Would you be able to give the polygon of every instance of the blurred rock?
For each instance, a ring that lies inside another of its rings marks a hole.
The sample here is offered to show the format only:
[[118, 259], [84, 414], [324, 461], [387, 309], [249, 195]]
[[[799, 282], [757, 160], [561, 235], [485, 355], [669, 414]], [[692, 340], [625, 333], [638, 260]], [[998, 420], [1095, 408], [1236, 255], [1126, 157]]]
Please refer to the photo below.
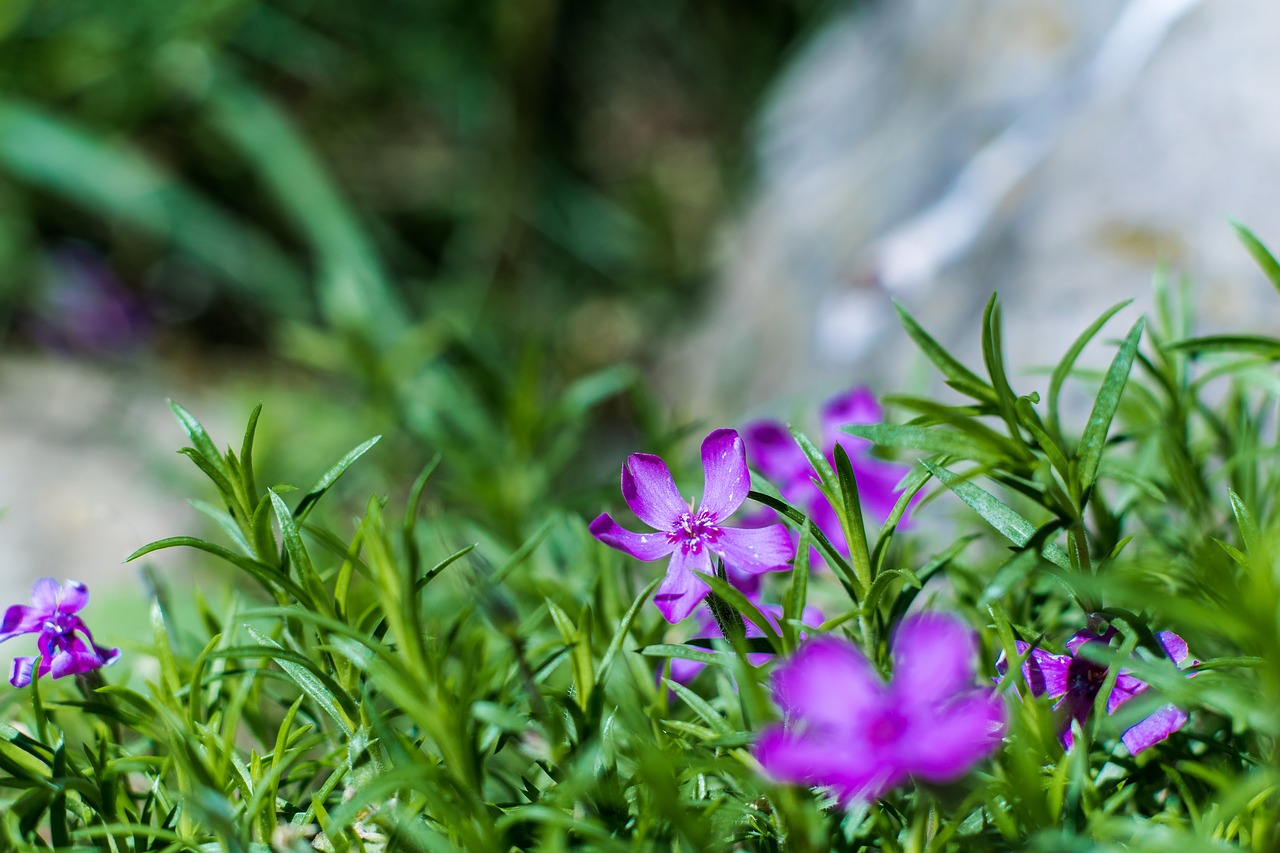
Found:
[[[876, 5], [835, 19], [801, 51], [761, 115], [757, 142], [760, 180], [756, 198], [723, 246], [723, 285], [703, 336], [677, 355], [683, 369], [663, 371], [691, 383], [680, 394], [757, 406], [781, 393], [812, 397], [859, 381], [884, 391], [901, 387], [923, 360], [897, 324], [890, 298], [900, 300], [926, 328], [968, 362], [980, 368], [978, 329], [982, 308], [993, 289], [1005, 305], [1006, 345], [1019, 391], [1043, 390], [1044, 380], [1026, 370], [1054, 362], [1080, 331], [1109, 306], [1126, 297], [1137, 300], [1108, 330], [1116, 338], [1151, 301], [1151, 275], [1162, 264], [1193, 279], [1201, 331], [1278, 332], [1280, 299], [1236, 240], [1226, 218], [1247, 224], [1263, 241], [1280, 249], [1280, 207], [1273, 202], [1280, 175], [1280, 103], [1272, 91], [1280, 66], [1272, 35], [1280, 30], [1280, 5], [1261, 0], [1206, 4], [1192, 0], [1134, 0], [1128, 4], [1073, 0], [907, 0]], [[947, 206], [968, 191], [970, 204]]]
[[[137, 565], [122, 561], [141, 545], [173, 535], [199, 532], [203, 526], [185, 498], [194, 491], [182, 460], [173, 454], [185, 438], [167, 408], [165, 381], [153, 373], [72, 360], [8, 354], [0, 365], [0, 486], [0, 577], [9, 593], [0, 606], [23, 601], [34, 579], [44, 576], [85, 581], [99, 598], [110, 600], [121, 585], [140, 590]], [[177, 571], [188, 562], [184, 555], [175, 551], [156, 560], [167, 570]]]

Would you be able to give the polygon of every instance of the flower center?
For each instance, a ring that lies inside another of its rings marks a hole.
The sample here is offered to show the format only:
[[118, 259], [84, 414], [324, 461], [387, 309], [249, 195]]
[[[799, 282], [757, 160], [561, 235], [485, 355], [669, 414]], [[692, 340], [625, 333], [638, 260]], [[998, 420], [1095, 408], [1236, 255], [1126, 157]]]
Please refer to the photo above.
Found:
[[872, 743], [878, 745], [886, 745], [897, 741], [906, 730], [906, 718], [895, 710], [885, 710], [876, 716], [869, 725], [867, 731], [868, 740]]
[[667, 533], [668, 541], [674, 544], [679, 544], [685, 553], [698, 554], [705, 544], [713, 543], [721, 537], [721, 530], [712, 514], [704, 510], [695, 513], [691, 511], [683, 513], [674, 528]]

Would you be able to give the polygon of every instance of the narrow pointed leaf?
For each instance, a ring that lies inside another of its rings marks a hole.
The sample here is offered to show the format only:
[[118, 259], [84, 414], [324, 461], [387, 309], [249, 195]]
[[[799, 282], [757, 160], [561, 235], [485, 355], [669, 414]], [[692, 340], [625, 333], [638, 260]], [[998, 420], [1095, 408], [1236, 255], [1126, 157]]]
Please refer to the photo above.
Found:
[[1077, 457], [1078, 462], [1079, 494], [1085, 494], [1094, 483], [1108, 432], [1132, 367], [1140, 338], [1144, 328], [1145, 318], [1139, 318], [1116, 354], [1095, 400], [1091, 415], [1082, 437]]
[[[923, 463], [933, 476], [945, 485], [973, 509], [999, 532], [1019, 547], [1025, 547], [1033, 538], [1037, 530], [1035, 525], [987, 491], [947, 469], [927, 462]], [[1047, 543], [1041, 552], [1045, 559], [1064, 569], [1071, 569], [1071, 563], [1065, 551], [1054, 543]]]
[[1108, 309], [1082, 333], [1077, 337], [1052, 372], [1047, 396], [1048, 421], [1055, 430], [1060, 430], [1060, 422], [1058, 412], [1058, 402], [1061, 389], [1086, 345], [1094, 338], [1111, 317], [1132, 303], [1132, 299], [1120, 302]]
[[1246, 226], [1234, 221], [1230, 222], [1242, 243], [1271, 283], [1280, 291], [1280, 264], [1275, 257], [1257, 237]]
[[356, 461], [381, 440], [381, 435], [373, 437], [359, 445], [348, 453], [336, 464], [327, 471], [311, 488], [292, 513], [299, 524], [304, 520], [315, 504], [344, 473]]

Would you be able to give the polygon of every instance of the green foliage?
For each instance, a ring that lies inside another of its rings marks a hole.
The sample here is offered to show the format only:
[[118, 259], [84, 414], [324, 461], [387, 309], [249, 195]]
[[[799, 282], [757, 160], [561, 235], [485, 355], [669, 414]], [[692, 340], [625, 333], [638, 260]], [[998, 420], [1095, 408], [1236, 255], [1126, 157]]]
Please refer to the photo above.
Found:
[[[538, 440], [485, 457], [496, 422], [457, 464], [490, 473], [496, 498], [460, 495], [437, 478], [450, 459], [432, 459], [398, 499], [371, 498], [357, 517], [332, 528], [325, 514], [350, 467], [386, 451], [376, 438], [360, 443], [304, 488], [261, 482], [257, 408], [237, 449], [222, 451], [192, 414], [172, 404], [191, 445], [182, 451], [207, 478], [215, 499], [197, 504], [215, 534], [166, 538], [140, 548], [131, 559], [159, 560], [170, 547], [189, 548], [236, 580], [227, 596], [192, 591], [190, 607], [174, 607], [171, 585], [158, 581], [151, 607], [152, 644], [129, 650], [119, 665], [70, 680], [40, 680], [0, 701], [0, 841], [7, 849], [194, 850], [672, 850], [1273, 850], [1280, 841], [1280, 636], [1280, 539], [1273, 350], [1253, 344], [1197, 345], [1184, 295], [1161, 279], [1153, 318], [1135, 320], [1101, 372], [1076, 366], [1121, 304], [1086, 329], [1050, 373], [1044, 398], [1004, 363], [998, 299], [983, 316], [982, 375], [959, 363], [903, 312], [904, 325], [960, 399], [889, 398], [908, 421], [847, 428], [888, 451], [921, 453], [894, 511], [878, 531], [862, 511], [855, 468], [841, 449], [829, 461], [804, 434], [795, 434], [851, 548], [846, 559], [817, 525], [758, 480], [749, 496], [796, 528], [800, 541], [793, 572], [769, 579], [762, 600], [782, 602], [779, 621], [722, 575], [705, 578], [725, 639], [691, 640], [649, 606], [662, 571], [598, 546], [578, 515], [543, 500], [565, 459], [543, 451], [562, 429], [580, 443], [591, 403], [624, 379], [606, 376], [562, 392], [553, 411], [533, 413], [538, 395], [517, 376], [505, 408]], [[818, 631], [849, 636], [887, 675], [892, 630], [909, 609], [934, 606], [955, 610], [981, 631], [984, 676], [1002, 653], [1011, 664], [998, 687], [1010, 714], [1001, 750], [954, 785], [905, 784], [878, 801], [841, 808], [819, 792], [770, 782], [751, 753], [756, 731], [779, 718], [767, 684], [772, 665]], [[1095, 708], [1064, 752], [1052, 700], [1031, 696], [1020, 669], [1019, 640], [1058, 654], [1072, 632], [1104, 621], [1120, 634], [1116, 648], [1086, 655], [1109, 667]], [[1189, 723], [1136, 757], [1119, 740], [1126, 728], [1169, 701], [1190, 712]], [[1105, 694], [1124, 667], [1151, 689], [1108, 715]], [[1187, 638], [1195, 662], [1181, 672], [1159, 653], [1155, 633], [1169, 629]], [[913, 494], [929, 489], [912, 517], [952, 510], [956, 530], [902, 525]], [[1089, 389], [1088, 415], [1060, 408], [1067, 385]], [[707, 665], [687, 684], [670, 676], [676, 659]], [[474, 423], [452, 411], [434, 413], [442, 433]], [[801, 621], [811, 603], [829, 616], [819, 629]], [[811, 543], [832, 571], [809, 573]]]

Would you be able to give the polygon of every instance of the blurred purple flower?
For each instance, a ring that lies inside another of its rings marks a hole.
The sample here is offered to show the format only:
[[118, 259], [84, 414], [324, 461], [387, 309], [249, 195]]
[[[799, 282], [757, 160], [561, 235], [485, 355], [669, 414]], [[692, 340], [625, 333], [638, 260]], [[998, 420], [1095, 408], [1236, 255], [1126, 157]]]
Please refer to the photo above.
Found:
[[977, 635], [957, 618], [937, 612], [907, 617], [898, 627], [891, 647], [895, 672], [887, 685], [862, 653], [846, 641], [829, 636], [810, 641], [772, 674], [774, 697], [785, 713], [785, 722], [763, 730], [753, 752], [769, 776], [777, 781], [830, 787], [842, 803], [873, 800], [913, 776], [936, 784], [954, 781], [995, 751], [1004, 732], [1005, 708], [991, 690], [974, 687]]
[[743, 442], [735, 430], [720, 428], [705, 438], [701, 450], [705, 483], [701, 509], [682, 501], [666, 463], [655, 455], [640, 453], [631, 454], [622, 467], [621, 486], [624, 500], [640, 520], [656, 529], [658, 533], [635, 533], [620, 527], [606, 512], [590, 524], [590, 531], [599, 541], [645, 562], [669, 557], [666, 577], [654, 596], [655, 604], [669, 622], [675, 623], [687, 617], [707, 595], [710, 589], [695, 578], [694, 573], [713, 574], [711, 554], [717, 555], [737, 571], [750, 575], [788, 569], [795, 549], [783, 524], [757, 528], [737, 528], [722, 525], [743, 503], [751, 486]]
[[[1037, 649], [1021, 641], [1016, 642], [1017, 655], [1022, 656], [1031, 648], [1031, 653], [1022, 666], [1023, 676], [1032, 695], [1060, 698], [1053, 708], [1062, 715], [1060, 741], [1065, 749], [1073, 745], [1072, 720], [1084, 724], [1093, 709], [1096, 698], [1108, 673], [1108, 667], [1089, 660], [1077, 653], [1088, 644], [1099, 650], [1107, 649], [1118, 632], [1112, 627], [1100, 634], [1088, 629], [1077, 632], [1066, 644], [1068, 655], [1056, 655]], [[1132, 756], [1170, 736], [1187, 722], [1189, 716], [1171, 703], [1158, 709], [1123, 732], [1120, 738]], [[1112, 714], [1122, 705], [1148, 689], [1148, 685], [1122, 668], [1106, 703], [1107, 714]], [[1154, 635], [1174, 664], [1181, 664], [1188, 658], [1188, 646], [1182, 638], [1171, 632], [1160, 632]], [[1007, 674], [1008, 662], [1002, 652], [996, 667], [1002, 678]]]
[[[0, 623], [0, 642], [28, 633], [39, 633], [37, 643], [41, 660], [37, 677], [52, 673], [53, 678], [82, 674], [114, 663], [120, 654], [118, 649], [106, 649], [96, 644], [89, 629], [77, 614], [88, 602], [89, 594], [85, 584], [69, 580], [61, 588], [53, 578], [38, 579], [32, 590], [32, 606], [14, 605], [7, 609]], [[32, 681], [35, 657], [20, 656], [14, 659], [10, 677], [11, 685], [24, 688]]]
[[[674, 680], [683, 684], [691, 682], [702, 670], [706, 665], [702, 662], [680, 658], [671, 658], [670, 677]], [[705, 639], [720, 638], [724, 636], [710, 610], [704, 610], [698, 615], [696, 631], [691, 639]], [[747, 597], [769, 621], [775, 630], [780, 630], [779, 621], [783, 615], [783, 607], [776, 605], [762, 604], [758, 594], [748, 594]], [[811, 627], [816, 627], [824, 621], [824, 616], [818, 608], [811, 606], [805, 606], [800, 621]], [[773, 656], [767, 653], [749, 653], [747, 657], [748, 662], [755, 666], [761, 665]], [[745, 636], [750, 638], [763, 636], [763, 632], [752, 622], [745, 621]]]
[[[870, 455], [871, 442], [841, 431], [841, 427], [852, 424], [873, 424], [883, 421], [883, 410], [868, 388], [859, 387], [829, 399], [820, 412], [822, 450], [828, 461], [834, 465], [834, 452], [837, 444], [844, 448], [853, 467], [860, 498], [868, 514], [880, 525], [887, 519], [901, 493], [896, 487], [909, 470], [910, 466], [877, 459]], [[757, 421], [744, 426], [744, 437], [750, 457], [757, 470], [773, 483], [787, 502], [804, 511], [838, 551], [847, 556], [849, 551], [835, 511], [814, 482], [814, 473], [806, 457], [784, 424], [774, 421]], [[772, 515], [762, 514], [760, 520], [772, 519]], [[905, 514], [900, 526], [905, 527], [908, 522]], [[912, 501], [913, 506], [922, 496], [918, 495]], [[811, 557], [819, 560], [816, 550]]]
[[140, 298], [120, 281], [97, 252], [83, 245], [70, 244], [49, 254], [48, 274], [30, 325], [32, 335], [46, 348], [84, 353], [128, 352], [137, 348], [151, 333], [151, 324], [146, 307]]

